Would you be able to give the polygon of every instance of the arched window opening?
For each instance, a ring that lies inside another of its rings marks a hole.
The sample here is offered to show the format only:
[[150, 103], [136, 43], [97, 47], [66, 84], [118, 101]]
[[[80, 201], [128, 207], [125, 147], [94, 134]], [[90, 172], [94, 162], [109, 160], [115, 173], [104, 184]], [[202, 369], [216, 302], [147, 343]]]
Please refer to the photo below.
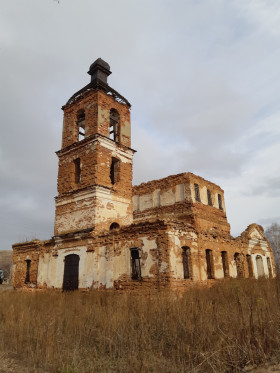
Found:
[[75, 183], [77, 184], [81, 183], [81, 165], [80, 158], [78, 158], [74, 160], [75, 176]]
[[247, 254], [246, 257], [247, 267], [248, 273], [248, 277], [251, 278], [253, 277], [253, 268], [251, 255]]
[[184, 279], [190, 279], [192, 275], [191, 260], [191, 251], [189, 247], [182, 247], [182, 255], [183, 269]]
[[119, 142], [120, 121], [120, 116], [117, 110], [115, 109], [111, 109], [110, 112], [110, 122], [109, 135], [110, 139], [111, 139], [116, 142]]
[[244, 267], [242, 257], [240, 253], [235, 253], [234, 255], [234, 259], [236, 264], [237, 274], [237, 278], [241, 278], [244, 277]]
[[116, 184], [119, 180], [119, 176], [120, 162], [117, 158], [112, 158], [112, 160], [110, 170], [110, 178], [112, 185]]
[[222, 198], [220, 194], [218, 194], [218, 202], [219, 208], [222, 212], [223, 209], [222, 204]]
[[77, 121], [76, 121], [78, 128], [78, 141], [80, 141], [84, 139], [85, 137], [85, 111], [83, 110], [79, 110], [77, 114]]
[[140, 248], [132, 248], [130, 249], [131, 257], [131, 279], [136, 280], [141, 280], [141, 272], [140, 253]]
[[225, 278], [228, 277], [229, 277], [229, 270], [228, 257], [228, 253], [226, 251], [222, 251], [221, 253], [222, 261], [223, 273]]
[[208, 205], [211, 206], [212, 206], [212, 202], [211, 193], [209, 189], [207, 189], [207, 193]]
[[31, 260], [29, 259], [24, 260], [26, 261], [26, 270], [25, 283], [30, 283], [30, 276]]
[[70, 254], [66, 256], [65, 257], [64, 271], [63, 284], [63, 291], [69, 291], [76, 290], [78, 289], [79, 281], [79, 261], [80, 259], [79, 255], [74, 254]]
[[120, 229], [120, 225], [118, 223], [114, 222], [110, 225], [110, 231], [115, 231]]
[[263, 260], [261, 256], [259, 255], [257, 255], [256, 258], [256, 262], [257, 270], [258, 278], [263, 277], [264, 275], [264, 271]]
[[214, 267], [213, 258], [213, 254], [212, 250], [208, 249], [206, 249], [206, 256], [207, 274], [207, 278], [210, 279], [214, 279]]
[[198, 184], [194, 184], [195, 192], [195, 200], [198, 202], [202, 201], [200, 199], [200, 195], [199, 186]]
[[269, 257], [267, 257], [267, 264], [268, 270], [269, 278], [272, 278], [272, 270], [271, 261]]

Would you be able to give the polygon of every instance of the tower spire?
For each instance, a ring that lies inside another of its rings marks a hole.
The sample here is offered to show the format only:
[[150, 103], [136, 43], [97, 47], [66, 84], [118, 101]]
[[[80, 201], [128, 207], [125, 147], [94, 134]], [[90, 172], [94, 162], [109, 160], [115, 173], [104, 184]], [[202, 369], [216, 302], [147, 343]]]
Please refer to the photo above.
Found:
[[89, 69], [88, 73], [91, 77], [91, 82], [100, 81], [101, 81], [106, 84], [107, 84], [107, 78], [111, 73], [110, 69], [110, 65], [102, 59], [100, 58], [99, 58], [94, 62], [92, 63]]

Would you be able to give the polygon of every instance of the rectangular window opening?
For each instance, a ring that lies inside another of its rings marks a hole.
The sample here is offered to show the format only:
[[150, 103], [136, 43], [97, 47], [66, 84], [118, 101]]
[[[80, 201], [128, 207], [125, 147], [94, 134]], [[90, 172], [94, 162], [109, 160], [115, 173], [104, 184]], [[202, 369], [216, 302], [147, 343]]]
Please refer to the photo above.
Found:
[[75, 183], [77, 184], [81, 183], [81, 165], [80, 158], [78, 158], [74, 160], [75, 172]]
[[219, 208], [222, 212], [223, 208], [222, 203], [222, 198], [220, 194], [218, 194], [218, 202]]
[[119, 175], [120, 161], [116, 158], [112, 158], [112, 160], [110, 170], [110, 178], [112, 185], [116, 184], [119, 180]]
[[200, 195], [199, 186], [198, 184], [194, 184], [195, 192], [195, 200], [198, 202], [202, 201], [200, 199]]
[[229, 270], [228, 257], [228, 253], [226, 251], [222, 251], [221, 254], [222, 258], [222, 262], [224, 277], [229, 277]]
[[131, 279], [136, 280], [141, 280], [141, 267], [139, 251], [141, 251], [137, 248], [133, 249], [130, 249], [131, 253]]
[[30, 274], [31, 260], [29, 259], [27, 260], [26, 261], [26, 272], [25, 283], [30, 283]]
[[207, 189], [207, 193], [208, 205], [211, 206], [212, 206], [212, 201], [211, 194], [210, 190]]
[[208, 249], [206, 251], [206, 255], [207, 273], [207, 278], [210, 279], [214, 279], [214, 267], [213, 258], [213, 254], [212, 250]]
[[183, 247], [182, 250], [183, 269], [184, 275], [184, 279], [190, 279], [191, 277], [191, 255], [190, 248], [188, 247]]

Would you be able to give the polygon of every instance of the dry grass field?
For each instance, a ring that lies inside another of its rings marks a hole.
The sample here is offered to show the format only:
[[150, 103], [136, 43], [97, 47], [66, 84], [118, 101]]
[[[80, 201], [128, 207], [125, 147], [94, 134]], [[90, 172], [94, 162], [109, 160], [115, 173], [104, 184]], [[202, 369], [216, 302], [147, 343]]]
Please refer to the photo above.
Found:
[[0, 357], [7, 361], [11, 358], [30, 372], [82, 373], [87, 372], [223, 372], [244, 372], [273, 359], [278, 359], [280, 348], [280, 279], [275, 280], [231, 280], [217, 283], [211, 288], [194, 288], [180, 296], [173, 293], [156, 293], [148, 295], [139, 295], [114, 292], [64, 293], [53, 291], [39, 291], [35, 292], [9, 291], [0, 292]]

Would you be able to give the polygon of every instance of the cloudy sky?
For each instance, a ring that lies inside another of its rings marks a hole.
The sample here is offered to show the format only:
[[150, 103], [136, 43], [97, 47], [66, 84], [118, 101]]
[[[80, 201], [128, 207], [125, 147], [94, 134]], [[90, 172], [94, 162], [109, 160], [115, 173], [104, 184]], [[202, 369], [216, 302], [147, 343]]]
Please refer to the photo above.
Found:
[[74, 0], [0, 0], [0, 110], [1, 114], [0, 161], [0, 249], [9, 249], [12, 243], [33, 238], [47, 239], [53, 235], [54, 209], [54, 197], [56, 193], [57, 161], [55, 153], [61, 147], [62, 114], [61, 107], [71, 95], [89, 82], [88, 67], [99, 56], [110, 64], [112, 73], [108, 83], [132, 103], [132, 147], [137, 150], [134, 163], [134, 184], [182, 172], [190, 171], [220, 185], [225, 191], [227, 214], [234, 235], [238, 235], [251, 223], [256, 222], [266, 226], [280, 220], [280, 0]]

